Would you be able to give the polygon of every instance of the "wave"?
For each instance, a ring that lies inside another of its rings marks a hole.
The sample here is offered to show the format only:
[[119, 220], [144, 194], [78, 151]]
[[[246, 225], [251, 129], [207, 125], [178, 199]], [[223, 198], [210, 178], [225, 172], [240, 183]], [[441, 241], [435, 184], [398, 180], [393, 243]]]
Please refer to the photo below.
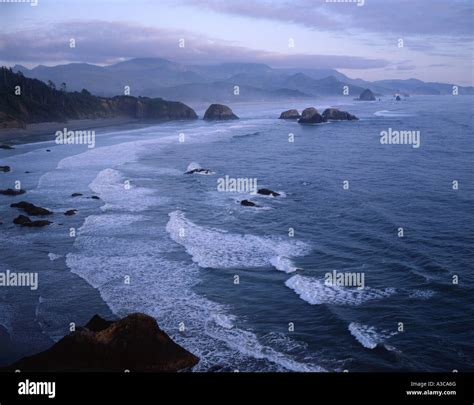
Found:
[[413, 291], [409, 293], [409, 298], [424, 300], [426, 300], [432, 297], [432, 296], [436, 294], [435, 291], [431, 290], [420, 290], [416, 289], [418, 290], [413, 290]]
[[[379, 330], [372, 326], [365, 325], [355, 322], [351, 322], [348, 327], [350, 332], [362, 346], [369, 349], [373, 349], [378, 346], [383, 344], [387, 339], [397, 334], [397, 332], [391, 332], [383, 330]], [[393, 350], [392, 346], [387, 349], [389, 350]]]
[[338, 286], [328, 285], [322, 280], [299, 275], [295, 275], [286, 281], [285, 285], [296, 292], [301, 299], [312, 305], [330, 304], [333, 305], [351, 305], [355, 306], [360, 305], [368, 301], [382, 299], [392, 295], [397, 291], [393, 288], [377, 289], [366, 287], [361, 290], [354, 288], [350, 288]]
[[203, 268], [235, 268], [264, 267], [273, 265], [279, 270], [292, 268], [290, 257], [301, 256], [308, 253], [308, 246], [302, 242], [296, 241], [292, 243], [266, 237], [244, 234], [234, 234], [221, 230], [197, 225], [187, 219], [182, 211], [174, 211], [169, 214], [169, 219], [166, 229], [173, 240], [184, 247], [187, 253], [191, 255], [193, 261]]
[[399, 111], [381, 110], [374, 113], [375, 116], [384, 117], [409, 117], [414, 115], [406, 112]]
[[156, 204], [160, 200], [154, 196], [154, 190], [134, 186], [133, 183], [126, 183], [126, 181], [120, 172], [114, 169], [109, 168], [101, 171], [92, 182], [89, 187], [93, 192], [99, 195], [106, 204], [100, 208], [105, 211], [111, 209], [121, 209], [129, 211], [143, 211]]
[[300, 269], [294, 265], [294, 264], [289, 258], [282, 256], [277, 256], [270, 259], [271, 264], [278, 270], [288, 273], [292, 273]]
[[[247, 371], [267, 370], [272, 371], [323, 371], [323, 368], [303, 356], [297, 358], [288, 353], [277, 351], [261, 342], [255, 333], [240, 327], [237, 318], [229, 313], [229, 307], [210, 300], [194, 292], [194, 288], [200, 281], [198, 266], [167, 258], [177, 256], [178, 246], [170, 240], [157, 234], [157, 228], [141, 214], [123, 213], [89, 216], [79, 231], [74, 244], [75, 252], [67, 255], [66, 262], [71, 271], [81, 277], [100, 292], [102, 298], [116, 315], [123, 316], [131, 312], [144, 312], [156, 318], [159, 324], [175, 341], [202, 359], [194, 370], [205, 371], [216, 367], [224, 369]], [[301, 344], [293, 340], [293, 346]]]

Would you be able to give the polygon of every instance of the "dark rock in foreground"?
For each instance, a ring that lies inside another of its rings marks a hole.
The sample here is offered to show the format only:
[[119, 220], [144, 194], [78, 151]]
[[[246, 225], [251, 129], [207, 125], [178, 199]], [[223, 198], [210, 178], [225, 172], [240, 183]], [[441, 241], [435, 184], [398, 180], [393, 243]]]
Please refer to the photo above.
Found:
[[322, 116], [327, 120], [357, 120], [359, 119], [355, 116], [347, 112], [338, 110], [339, 109], [333, 108], [328, 108], [323, 112]]
[[113, 371], [122, 372], [127, 369], [133, 372], [174, 372], [191, 368], [199, 362], [198, 358], [171, 340], [167, 334], [160, 329], [155, 319], [144, 314], [136, 313], [114, 322], [108, 322], [97, 316], [89, 320], [88, 327], [82, 328], [66, 336], [47, 350], [32, 356], [26, 357], [3, 369], [5, 371], [12, 371], [19, 368], [22, 372], [31, 371]]
[[63, 214], [66, 216], [72, 216], [76, 214], [77, 212], [77, 210], [75, 209], [70, 209], [72, 210], [68, 210]]
[[15, 149], [12, 146], [5, 144], [0, 144], [0, 149], [4, 149], [8, 150]]
[[315, 108], [311, 107], [310, 108], [306, 108], [302, 113], [301, 117], [298, 121], [298, 123], [321, 123], [326, 122], [326, 120]]
[[396, 97], [396, 101], [401, 101], [401, 98], [398, 94]]
[[21, 195], [26, 193], [26, 191], [21, 189], [19, 190], [8, 188], [9, 189], [1, 190], [0, 189], [0, 194], [8, 196], [16, 196]]
[[282, 112], [279, 118], [280, 119], [299, 119], [301, 116], [297, 109], [291, 109], [283, 112]]
[[255, 203], [249, 200], [243, 200], [239, 203], [243, 206], [252, 207], [258, 207], [260, 206]]
[[274, 197], [280, 196], [280, 194], [269, 189], [263, 188], [262, 189], [258, 189], [257, 193], [263, 195], [269, 196], [270, 195]]
[[20, 215], [14, 219], [13, 223], [18, 225], [30, 227], [41, 227], [49, 225], [52, 223], [51, 221], [43, 220], [32, 221], [29, 217], [22, 215]]
[[92, 196], [88, 198], [90, 198], [96, 200], [100, 200], [100, 197], [96, 196]]
[[21, 209], [27, 213], [27, 214], [35, 216], [40, 216], [49, 215], [53, 213], [49, 210], [45, 208], [39, 207], [31, 203], [23, 201], [20, 202], [11, 204], [10, 207], [17, 208]]
[[367, 101], [375, 101], [376, 99], [375, 95], [374, 94], [370, 89], [365, 89], [360, 95], [358, 99], [358, 100]]
[[117, 321], [112, 321], [106, 320], [100, 317], [100, 316], [96, 314], [91, 318], [85, 326], [87, 329], [93, 332], [99, 332], [107, 328]]
[[76, 197], [83, 196], [83, 194], [81, 193], [75, 192], [77, 193], [73, 193], [72, 192], [71, 197]]
[[0, 166], [0, 172], [10, 172], [11, 170], [12, 169], [8, 166]]
[[232, 111], [229, 107], [224, 105], [218, 104], [211, 104], [206, 111], [203, 118], [205, 120], [232, 120], [239, 119]]

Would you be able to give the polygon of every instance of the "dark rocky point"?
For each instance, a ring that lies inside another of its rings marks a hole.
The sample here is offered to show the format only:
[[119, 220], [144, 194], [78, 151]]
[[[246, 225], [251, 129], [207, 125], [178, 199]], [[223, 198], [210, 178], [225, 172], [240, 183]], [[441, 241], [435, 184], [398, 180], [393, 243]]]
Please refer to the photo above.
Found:
[[203, 118], [205, 120], [232, 120], [239, 119], [232, 111], [229, 107], [221, 104], [211, 104], [206, 111]]
[[297, 109], [291, 109], [283, 112], [282, 112], [279, 118], [280, 119], [299, 119], [301, 116]]
[[70, 209], [72, 210], [68, 210], [63, 214], [66, 216], [72, 216], [76, 214], [77, 212], [77, 210], [75, 209]]
[[19, 190], [12, 189], [8, 188], [9, 189], [1, 190], [0, 189], [0, 194], [8, 196], [16, 196], [21, 195], [26, 193], [26, 191], [21, 189]]
[[45, 208], [40, 207], [28, 202], [22, 201], [20, 202], [11, 204], [10, 207], [17, 208], [21, 209], [30, 215], [37, 216], [51, 215], [52, 213], [51, 211]]
[[[69, 92], [56, 89], [39, 80], [29, 78], [6, 67], [0, 67], [0, 117], [0, 128], [25, 128], [27, 124], [46, 122], [66, 122], [70, 119], [90, 119], [124, 117], [143, 120], [193, 120], [198, 118], [194, 110], [180, 102], [169, 101], [159, 98], [125, 96], [103, 97], [95, 96], [85, 89], [79, 92]], [[24, 97], [15, 96], [12, 90], [14, 84], [28, 90], [28, 95]]]
[[301, 117], [298, 121], [298, 123], [306, 123], [310, 124], [317, 123], [321, 123], [326, 122], [326, 120], [315, 108], [311, 107], [310, 108], [306, 108], [302, 113]]
[[270, 195], [274, 197], [280, 196], [280, 194], [269, 189], [263, 188], [262, 189], [258, 189], [257, 193], [263, 195], [269, 196]]
[[328, 108], [322, 113], [323, 117], [327, 120], [357, 120], [359, 119], [355, 116], [347, 112], [338, 110], [339, 109], [333, 108]]
[[0, 149], [3, 149], [10, 150], [15, 148], [11, 146], [6, 144], [0, 144]]
[[367, 101], [375, 101], [376, 99], [375, 95], [374, 94], [370, 89], [365, 89], [360, 95], [358, 100]]
[[12, 169], [8, 166], [0, 166], [0, 172], [10, 172], [11, 170]]
[[3, 369], [3, 371], [11, 371], [18, 369], [26, 372], [33, 371], [52, 371], [56, 372], [73, 371], [112, 371], [123, 372], [127, 370], [134, 372], [176, 372], [182, 370], [189, 370], [199, 362], [199, 358], [172, 341], [166, 333], [160, 329], [155, 319], [144, 314], [133, 313], [120, 320], [113, 322], [106, 321], [96, 315], [85, 327], [81, 328], [63, 338], [46, 351], [24, 358]]

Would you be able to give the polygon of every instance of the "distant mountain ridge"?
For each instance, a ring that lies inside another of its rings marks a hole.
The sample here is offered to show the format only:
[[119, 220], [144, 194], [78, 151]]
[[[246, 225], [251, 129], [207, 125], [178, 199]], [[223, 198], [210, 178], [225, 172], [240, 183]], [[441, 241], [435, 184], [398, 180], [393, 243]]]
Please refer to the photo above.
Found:
[[[160, 97], [182, 101], [209, 101], [216, 102], [235, 101], [236, 91], [241, 101], [254, 100], [270, 100], [282, 98], [296, 98], [343, 95], [343, 90], [348, 86], [350, 96], [357, 97], [364, 89], [368, 88], [378, 95], [392, 95], [396, 93], [406, 93], [416, 95], [452, 94], [453, 84], [437, 83], [427, 83], [417, 79], [399, 80], [385, 80], [370, 82], [359, 79], [352, 79], [334, 69], [304, 69], [272, 68], [268, 65], [256, 63], [227, 63], [212, 65], [184, 65], [160, 58], [137, 58], [106, 66], [100, 66], [83, 63], [73, 63], [49, 67], [40, 65], [32, 69], [28, 69], [20, 65], [15, 65], [13, 70], [29, 77], [52, 82], [59, 86], [64, 82], [70, 90], [79, 91], [85, 88], [95, 95], [107, 97], [124, 94], [125, 86], [129, 86], [132, 96]], [[474, 94], [474, 88], [458, 86], [460, 95], [467, 94]]]

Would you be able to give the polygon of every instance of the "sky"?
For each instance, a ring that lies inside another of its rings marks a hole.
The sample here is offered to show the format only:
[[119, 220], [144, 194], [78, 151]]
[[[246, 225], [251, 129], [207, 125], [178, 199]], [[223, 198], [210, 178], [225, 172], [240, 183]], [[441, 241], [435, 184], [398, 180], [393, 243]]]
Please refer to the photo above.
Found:
[[[265, 63], [272, 67], [309, 68], [333, 68], [353, 78], [372, 80], [417, 78], [423, 80], [469, 85], [474, 85], [473, 68], [474, 0], [347, 0], [341, 3], [334, 0], [55, 0], [8, 0], [0, 0], [0, 64], [10, 66], [18, 63], [29, 67], [77, 62], [105, 65], [136, 57], [159, 57], [185, 64], [214, 64], [226, 62]], [[70, 47], [72, 38], [76, 47]]]

